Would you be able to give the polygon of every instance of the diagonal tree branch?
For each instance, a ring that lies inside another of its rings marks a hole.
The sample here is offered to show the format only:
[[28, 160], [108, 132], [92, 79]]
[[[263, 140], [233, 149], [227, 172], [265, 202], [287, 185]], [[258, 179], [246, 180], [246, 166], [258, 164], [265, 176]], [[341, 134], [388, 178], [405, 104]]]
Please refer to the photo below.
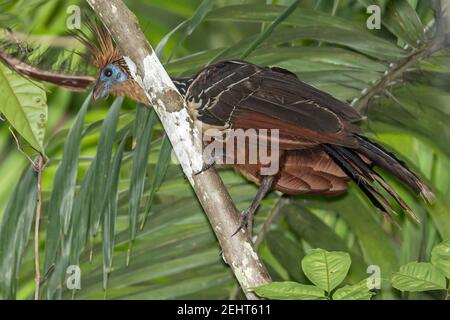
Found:
[[257, 299], [251, 288], [271, 282], [270, 277], [255, 251], [251, 241], [244, 232], [240, 232], [231, 238], [232, 233], [239, 228], [239, 214], [215, 169], [211, 168], [202, 172], [203, 162], [201, 147], [201, 135], [188, 114], [183, 99], [176, 89], [141, 30], [137, 18], [126, 6], [121, 0], [86, 0], [109, 30], [125, 58], [134, 78], [146, 92], [149, 100], [154, 107], [166, 131], [185, 174], [193, 188], [210, 222], [223, 251], [224, 260], [229, 264], [248, 299]]

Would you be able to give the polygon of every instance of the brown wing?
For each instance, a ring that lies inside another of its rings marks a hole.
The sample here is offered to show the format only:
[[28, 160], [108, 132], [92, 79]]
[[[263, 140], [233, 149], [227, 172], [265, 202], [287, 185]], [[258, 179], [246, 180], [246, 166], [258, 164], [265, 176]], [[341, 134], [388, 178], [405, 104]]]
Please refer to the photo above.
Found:
[[197, 107], [198, 119], [207, 124], [219, 126], [230, 125], [234, 128], [244, 128], [263, 129], [274, 128], [279, 129], [282, 139], [281, 148], [298, 148], [302, 145], [307, 146], [323, 143], [329, 143], [346, 146], [356, 146], [357, 142], [353, 136], [359, 129], [351, 123], [360, 119], [360, 115], [350, 106], [302, 82], [293, 74], [286, 70], [278, 68], [264, 68], [241, 61], [225, 61], [208, 67], [199, 73], [188, 90], [186, 98], [188, 102]]
[[[274, 188], [287, 194], [307, 193], [334, 194], [345, 190], [349, 179], [353, 180], [375, 206], [388, 216], [395, 211], [382, 190], [391, 196], [401, 207], [415, 218], [414, 213], [389, 184], [374, 170], [372, 166], [378, 166], [391, 173], [429, 201], [433, 201], [433, 194], [427, 185], [402, 162], [391, 153], [361, 135], [359, 129], [352, 123], [361, 119], [359, 114], [348, 105], [302, 82], [293, 74], [286, 70], [275, 68], [263, 68], [240, 61], [226, 61], [207, 67], [197, 75], [187, 92], [188, 103], [197, 108], [198, 119], [210, 125], [248, 129], [279, 129], [281, 155], [280, 168]], [[244, 163], [236, 166], [246, 177], [255, 182], [259, 182], [261, 165]]]

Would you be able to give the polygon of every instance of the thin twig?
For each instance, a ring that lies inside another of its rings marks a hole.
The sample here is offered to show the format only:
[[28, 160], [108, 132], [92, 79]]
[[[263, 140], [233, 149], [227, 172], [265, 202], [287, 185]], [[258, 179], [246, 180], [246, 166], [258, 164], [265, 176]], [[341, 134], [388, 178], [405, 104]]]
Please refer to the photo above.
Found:
[[48, 162], [47, 157], [40, 152], [38, 158], [34, 160], [23, 150], [17, 137], [14, 132], [10, 125], [9, 129], [15, 141], [18, 151], [24, 155], [32, 165], [33, 169], [37, 172], [38, 176], [37, 187], [37, 202], [35, 216], [34, 241], [34, 253], [35, 275], [35, 290], [34, 299], [39, 301], [39, 294], [41, 282], [40, 266], [39, 251], [39, 231], [42, 206], [42, 174]]
[[267, 233], [268, 232], [271, 225], [275, 223], [278, 219], [282, 211], [281, 209], [287, 204], [289, 200], [288, 198], [284, 196], [280, 196], [278, 200], [275, 205], [270, 212], [269, 216], [267, 218], [264, 222], [263, 226], [258, 234], [256, 239], [254, 243], [255, 250], [258, 250]]
[[421, 47], [415, 50], [408, 56], [396, 64], [391, 64], [381, 78], [376, 81], [368, 88], [364, 89], [361, 96], [353, 101], [352, 103], [359, 111], [366, 110], [371, 99], [377, 94], [384, 91], [386, 87], [390, 85], [395, 80], [401, 77], [409, 69], [415, 65], [420, 61], [427, 58], [436, 52], [449, 46], [448, 40], [442, 39], [442, 37], [438, 37], [428, 40], [427, 42], [423, 43]]
[[42, 174], [46, 165], [46, 160], [43, 155], [39, 155], [35, 169], [38, 175], [37, 196], [37, 201], [35, 218], [34, 239], [34, 250], [35, 272], [35, 292], [34, 299], [39, 301], [39, 295], [41, 280], [40, 268], [39, 249], [39, 230], [41, 214], [42, 204]]

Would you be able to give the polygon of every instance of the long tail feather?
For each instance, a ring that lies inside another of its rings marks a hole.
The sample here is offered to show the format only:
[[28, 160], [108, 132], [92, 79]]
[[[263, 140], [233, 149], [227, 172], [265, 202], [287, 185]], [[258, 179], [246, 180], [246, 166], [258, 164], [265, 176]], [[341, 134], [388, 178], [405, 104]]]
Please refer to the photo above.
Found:
[[[359, 167], [356, 163], [349, 158], [349, 154], [345, 154], [345, 148], [327, 145], [324, 145], [324, 148], [329, 155], [342, 169], [358, 186], [368, 198], [376, 208], [378, 208], [384, 215], [387, 218], [392, 222], [396, 224], [392, 218], [392, 214], [397, 214], [389, 202], [373, 184], [373, 178], [368, 174], [367, 165], [365, 164]], [[358, 157], [355, 154], [351, 157]], [[360, 165], [364, 162], [361, 159]]]
[[379, 186], [383, 189], [398, 203], [401, 208], [411, 216], [414, 220], [419, 221], [416, 215], [403, 199], [397, 193], [377, 172], [373, 170], [373, 165], [378, 165], [383, 168], [388, 163], [395, 167], [388, 170], [403, 182], [412, 187], [416, 192], [425, 193], [428, 199], [432, 198], [430, 189], [413, 173], [407, 168], [405, 164], [399, 161], [386, 151], [377, 145], [372, 145], [370, 141], [364, 138], [360, 138], [365, 142], [361, 144], [363, 151], [338, 146], [324, 145], [324, 149], [359, 187], [366, 195], [373, 204], [384, 213], [385, 217], [396, 224], [391, 215], [396, 213], [394, 209], [386, 197], [380, 191]]
[[423, 197], [428, 203], [433, 203], [435, 197], [429, 186], [424, 183], [415, 173], [411, 171], [405, 163], [397, 158], [394, 154], [390, 153], [381, 146], [371, 141], [364, 137], [358, 136], [361, 146], [358, 152], [370, 159], [374, 164], [391, 173], [401, 181], [406, 184], [415, 192]]

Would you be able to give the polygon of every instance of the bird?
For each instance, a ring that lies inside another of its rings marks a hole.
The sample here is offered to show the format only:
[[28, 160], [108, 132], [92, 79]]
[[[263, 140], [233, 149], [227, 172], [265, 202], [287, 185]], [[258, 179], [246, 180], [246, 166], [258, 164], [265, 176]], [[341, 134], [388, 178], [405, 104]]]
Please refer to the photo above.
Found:
[[[380, 168], [389, 173], [431, 204], [435, 195], [425, 182], [391, 151], [366, 137], [359, 124], [364, 118], [354, 107], [304, 82], [294, 72], [275, 66], [261, 66], [245, 61], [232, 59], [217, 62], [206, 66], [190, 77], [172, 77], [172, 81], [184, 99], [190, 115], [205, 135], [211, 128], [223, 135], [232, 130], [277, 130], [279, 135], [266, 137], [268, 144], [276, 144], [278, 148], [276, 173], [262, 174], [266, 165], [258, 161], [251, 163], [247, 161], [241, 162], [231, 159], [232, 166], [246, 178], [260, 187], [250, 206], [242, 212], [238, 231], [244, 229], [251, 234], [255, 212], [268, 192], [275, 190], [288, 195], [310, 194], [328, 196], [342, 194], [348, 190], [349, 183], [353, 181], [375, 207], [388, 219], [394, 222], [392, 215], [396, 213], [390, 199], [394, 201], [417, 222], [417, 217], [408, 205], [375, 168]], [[88, 48], [90, 62], [99, 70], [96, 76], [58, 74], [40, 69], [0, 51], [0, 59], [15, 70], [29, 77], [50, 82], [75, 91], [81, 91], [93, 85], [93, 98], [97, 100], [112, 95], [124, 95], [144, 105], [150, 104], [146, 94], [134, 80], [123, 56], [105, 27], [97, 23], [88, 23], [88, 27], [95, 36], [94, 42], [84, 32], [75, 33], [75, 37]], [[249, 146], [245, 145], [243, 149], [236, 150], [235, 155], [248, 155]]]

